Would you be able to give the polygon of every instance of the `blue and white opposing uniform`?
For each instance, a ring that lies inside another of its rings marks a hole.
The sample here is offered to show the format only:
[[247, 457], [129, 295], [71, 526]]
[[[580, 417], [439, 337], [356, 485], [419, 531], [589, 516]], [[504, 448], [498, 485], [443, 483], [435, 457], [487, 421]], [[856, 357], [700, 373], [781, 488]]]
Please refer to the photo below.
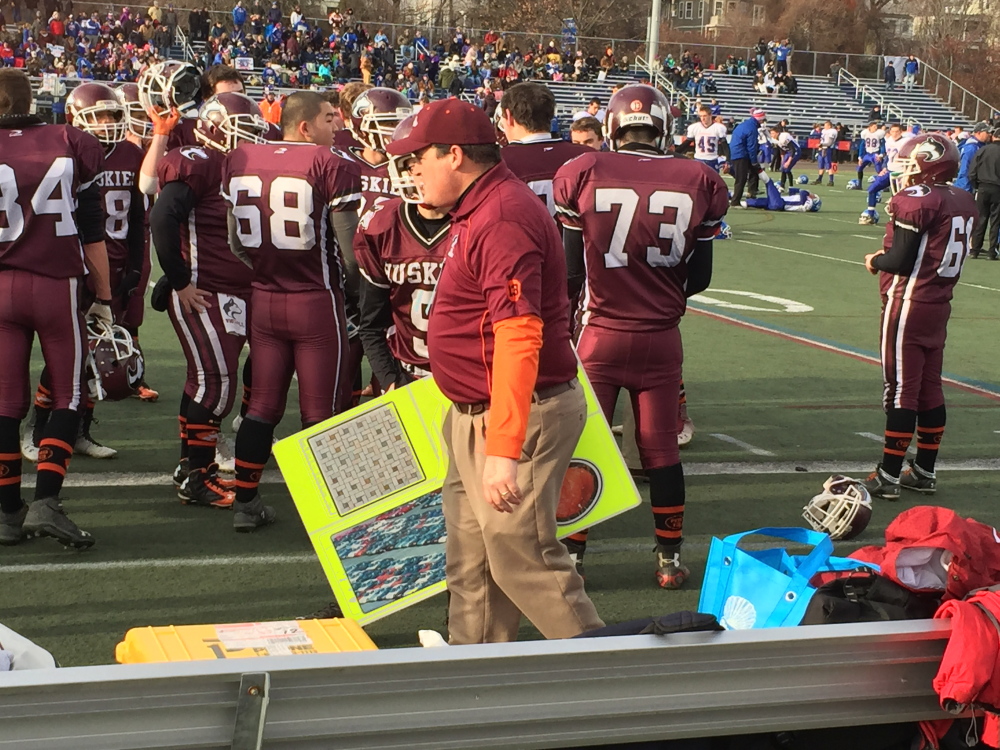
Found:
[[839, 132], [836, 128], [830, 128], [825, 128], [820, 132], [819, 141], [819, 152], [817, 162], [817, 166], [819, 170], [832, 170], [834, 153], [836, 148]]
[[880, 170], [884, 166], [885, 146], [885, 140], [886, 134], [884, 129], [880, 128], [874, 131], [868, 129], [864, 130], [861, 135], [862, 151], [859, 166], [859, 173], [863, 171], [866, 165], [871, 164], [876, 170]]
[[801, 154], [801, 149], [795, 137], [791, 133], [783, 132], [778, 135], [775, 143], [781, 154], [781, 172], [790, 173], [792, 169], [799, 159]]
[[742, 204], [747, 208], [754, 208], [772, 211], [815, 212], [820, 210], [821, 204], [819, 197], [806, 190], [797, 188], [790, 188], [784, 196], [766, 172], [761, 175], [761, 179], [765, 184], [765, 193], [766, 197], [747, 199]]
[[884, 141], [885, 157], [882, 168], [877, 175], [875, 180], [868, 188], [868, 208], [873, 209], [878, 201], [878, 194], [890, 188], [890, 170], [889, 166], [895, 159], [902, 145], [913, 136], [904, 132], [897, 138], [886, 137]]
[[720, 123], [713, 123], [706, 127], [699, 121], [689, 125], [687, 132], [687, 138], [693, 140], [695, 149], [694, 158], [718, 172], [720, 165], [720, 157], [719, 144], [726, 139], [727, 133], [726, 127]]

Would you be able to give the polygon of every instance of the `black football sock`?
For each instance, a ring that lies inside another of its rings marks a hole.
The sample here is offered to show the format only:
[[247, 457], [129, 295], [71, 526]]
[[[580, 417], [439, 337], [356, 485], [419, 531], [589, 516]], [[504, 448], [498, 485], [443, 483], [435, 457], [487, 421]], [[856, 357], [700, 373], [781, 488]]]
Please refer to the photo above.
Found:
[[77, 411], [68, 409], [57, 409], [52, 411], [39, 446], [39, 457], [37, 467], [37, 481], [35, 491], [35, 499], [58, 497], [62, 487], [78, 434], [81, 414]]
[[21, 483], [22, 461], [19, 437], [20, 420], [12, 417], [0, 417], [0, 511], [8, 514], [15, 513], [20, 510], [23, 504], [21, 497]]
[[187, 458], [189, 452], [187, 434], [187, 414], [190, 404], [190, 398], [186, 393], [182, 393], [178, 414], [178, 422], [180, 442], [180, 458], [183, 459]]
[[33, 445], [38, 446], [42, 437], [52, 409], [52, 402], [47, 369], [43, 368], [38, 387], [37, 387], [33, 406], [35, 419], [32, 433]]
[[858, 169], [857, 172], [857, 179], [860, 184], [863, 180], [864, 173], [863, 169]]
[[202, 405], [192, 401], [188, 407], [186, 428], [187, 434], [189, 469], [192, 471], [196, 469], [205, 469], [214, 462], [221, 421], [212, 412]]
[[940, 444], [945, 429], [946, 419], [946, 406], [942, 404], [930, 410], [918, 412], [916, 433], [917, 437], [917, 453], [915, 461], [916, 465], [926, 473], [933, 474]]
[[242, 399], [239, 413], [241, 417], [245, 418], [250, 405], [252, 386], [252, 370], [251, 357], [247, 356], [242, 371]]
[[679, 547], [682, 543], [683, 520], [685, 503], [685, 486], [683, 470], [681, 462], [674, 465], [652, 469], [645, 469], [650, 485], [650, 494], [654, 523], [656, 543], [661, 546], [670, 547]]
[[892, 408], [886, 413], [886, 425], [884, 435], [884, 446], [881, 467], [884, 473], [895, 478], [899, 477], [907, 450], [912, 440], [917, 421], [917, 414], [915, 410]]
[[242, 423], [236, 439], [235, 482], [237, 503], [246, 503], [252, 501], [256, 495], [264, 467], [271, 453], [272, 441], [275, 425], [246, 416]]

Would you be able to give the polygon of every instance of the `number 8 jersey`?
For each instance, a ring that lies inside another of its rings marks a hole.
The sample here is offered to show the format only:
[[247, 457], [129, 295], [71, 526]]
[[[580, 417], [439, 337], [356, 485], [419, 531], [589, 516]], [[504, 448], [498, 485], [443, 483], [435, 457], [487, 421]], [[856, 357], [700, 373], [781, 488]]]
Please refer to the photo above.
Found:
[[334, 149], [310, 143], [277, 142], [265, 144], [243, 144], [230, 153], [226, 161], [223, 188], [225, 199], [231, 204], [239, 241], [252, 260], [254, 271], [253, 288], [273, 292], [299, 292], [341, 288], [342, 265], [340, 253], [329, 218], [329, 211], [355, 210], [362, 195], [359, 165]]
[[77, 194], [91, 186], [104, 170], [104, 148], [94, 136], [68, 126], [36, 124], [19, 129], [0, 129], [0, 270], [17, 269], [52, 278], [72, 278], [85, 276], [85, 267], [77, 220]]
[[558, 218], [568, 230], [582, 231], [587, 277], [580, 301], [581, 324], [617, 328], [625, 321], [631, 331], [657, 331], [675, 327], [686, 310], [687, 261], [698, 240], [711, 240], [728, 208], [728, 191], [721, 177], [710, 168], [696, 161], [630, 145], [617, 152], [592, 152], [566, 163], [555, 175], [554, 195]]

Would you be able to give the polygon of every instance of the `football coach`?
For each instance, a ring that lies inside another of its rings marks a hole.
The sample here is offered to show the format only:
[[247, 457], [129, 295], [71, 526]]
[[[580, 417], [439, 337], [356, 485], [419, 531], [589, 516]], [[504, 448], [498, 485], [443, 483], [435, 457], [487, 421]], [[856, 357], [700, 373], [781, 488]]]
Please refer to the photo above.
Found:
[[450, 465], [442, 490], [447, 532], [446, 559], [450, 644], [515, 641], [522, 613], [548, 638], [566, 638], [603, 625], [567, 552], [556, 536], [556, 513], [563, 478], [586, 421], [586, 400], [576, 376], [577, 362], [571, 345], [566, 301], [567, 273], [560, 235], [543, 202], [502, 163], [494, 126], [483, 110], [457, 99], [429, 103], [417, 114], [409, 135], [388, 145], [390, 156], [412, 155], [408, 168], [427, 205], [450, 210], [452, 228], [430, 315], [427, 336], [430, 362], [436, 383], [452, 403], [442, 427]]

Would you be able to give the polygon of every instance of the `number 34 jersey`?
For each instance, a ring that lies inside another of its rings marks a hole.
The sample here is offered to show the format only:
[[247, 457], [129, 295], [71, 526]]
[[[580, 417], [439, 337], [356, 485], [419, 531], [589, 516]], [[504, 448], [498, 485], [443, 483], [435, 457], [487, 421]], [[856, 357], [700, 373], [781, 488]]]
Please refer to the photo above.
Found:
[[53, 278], [83, 277], [85, 269], [77, 219], [77, 193], [91, 186], [104, 170], [104, 149], [96, 138], [70, 126], [38, 124], [18, 129], [0, 129], [0, 269], [18, 269]]
[[252, 260], [254, 271], [253, 288], [274, 292], [295, 292], [340, 289], [342, 270], [340, 252], [329, 218], [329, 211], [355, 211], [362, 194], [358, 164], [332, 148], [309, 143], [277, 142], [265, 144], [242, 144], [227, 157], [223, 172], [223, 195], [231, 206], [239, 241]]
[[694, 160], [637, 149], [633, 151], [590, 153], [568, 162], [555, 174], [554, 195], [558, 218], [568, 229], [582, 231], [587, 277], [580, 301], [581, 324], [618, 328], [625, 322], [631, 331], [658, 331], [675, 327], [686, 310], [687, 263], [698, 241], [713, 238], [728, 207], [728, 191], [722, 179], [714, 170]]
[[945, 303], [950, 301], [968, 252], [974, 225], [979, 215], [975, 201], [969, 192], [946, 185], [915, 185], [903, 189], [892, 198], [886, 209], [892, 219], [888, 224], [882, 247], [887, 253], [892, 246], [895, 230], [904, 228], [922, 235], [914, 267], [908, 276], [880, 272], [880, 290], [883, 297], [926, 303]]

